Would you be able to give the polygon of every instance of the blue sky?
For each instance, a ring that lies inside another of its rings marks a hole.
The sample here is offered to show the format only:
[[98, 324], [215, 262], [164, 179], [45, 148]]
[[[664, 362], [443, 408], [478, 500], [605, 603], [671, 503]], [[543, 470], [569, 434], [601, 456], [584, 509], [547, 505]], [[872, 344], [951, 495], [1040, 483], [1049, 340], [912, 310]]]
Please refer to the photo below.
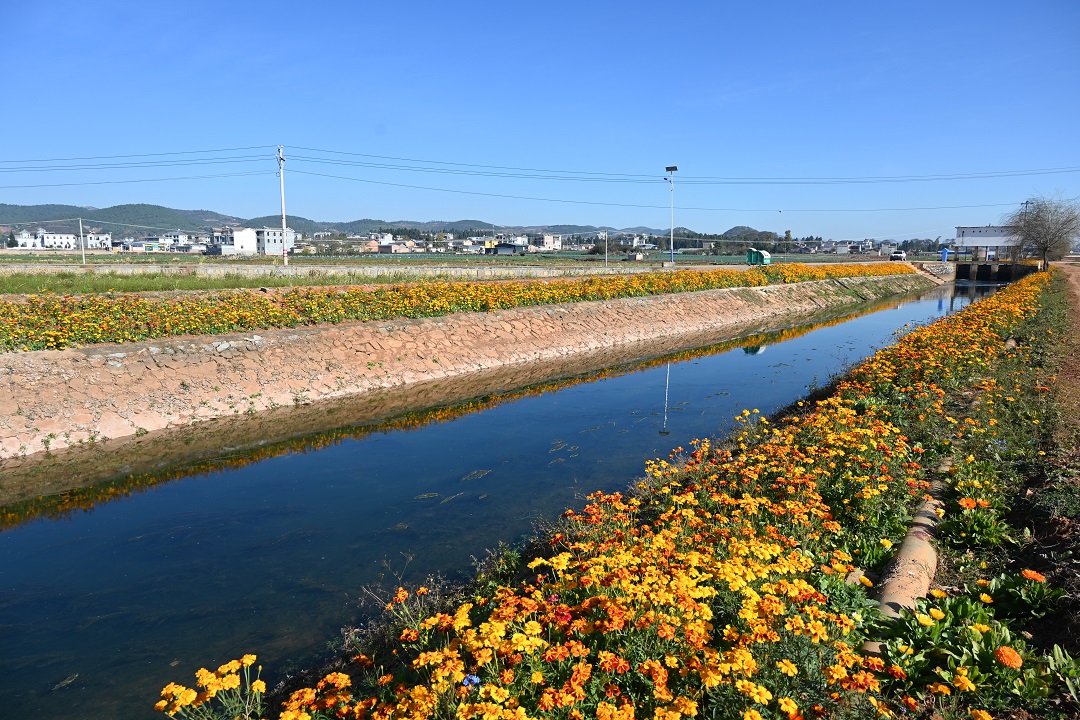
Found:
[[[0, 203], [106, 205], [143, 202], [252, 217], [280, 212], [274, 147], [285, 146], [287, 212], [319, 220], [481, 220], [510, 226], [561, 223], [668, 228], [670, 193], [663, 167], [675, 164], [675, 224], [704, 232], [721, 232], [735, 225], [837, 239], [953, 236], [955, 225], [992, 224], [1029, 196], [1080, 197], [1080, 41], [1080, 4], [1074, 0], [1017, 2], [603, 2], [228, 2], [7, 0], [0, 3], [0, 23], [5, 29]], [[850, 182], [852, 178], [909, 178], [899, 182]], [[1073, 171], [1032, 174], [1015, 173], [1064, 168]]]

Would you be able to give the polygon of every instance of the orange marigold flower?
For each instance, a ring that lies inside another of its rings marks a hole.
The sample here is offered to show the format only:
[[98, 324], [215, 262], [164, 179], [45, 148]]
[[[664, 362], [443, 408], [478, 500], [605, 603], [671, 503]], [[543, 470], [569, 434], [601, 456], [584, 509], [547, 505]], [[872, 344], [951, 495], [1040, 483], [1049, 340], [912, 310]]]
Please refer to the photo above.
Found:
[[974, 708], [970, 710], [970, 717], [974, 720], [993, 720], [993, 719], [989, 712], [979, 709], [974, 709]]
[[994, 658], [1007, 667], [1015, 669], [1019, 668], [1023, 665], [1023, 660], [1020, 654], [1014, 649], [1008, 646], [1001, 646], [994, 650]]
[[1035, 581], [1041, 583], [1045, 582], [1046, 579], [1045, 576], [1033, 570], [1027, 569], [1024, 569], [1021, 574], [1026, 579]]
[[958, 502], [961, 508], [966, 509], [971, 509], [975, 508], [977, 504], [975, 500], [971, 498], [965, 497], [966, 498], [961, 498]]

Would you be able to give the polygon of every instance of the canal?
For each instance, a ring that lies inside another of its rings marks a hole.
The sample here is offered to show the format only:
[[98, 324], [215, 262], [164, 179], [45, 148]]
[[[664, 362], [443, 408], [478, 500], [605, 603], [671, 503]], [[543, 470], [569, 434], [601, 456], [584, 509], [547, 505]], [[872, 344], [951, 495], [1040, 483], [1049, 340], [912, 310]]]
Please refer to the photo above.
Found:
[[553, 519], [592, 490], [621, 490], [642, 474], [644, 463], [696, 438], [727, 434], [733, 417], [745, 408], [769, 413], [786, 406], [886, 344], [908, 323], [923, 323], [963, 307], [993, 287], [948, 285], [840, 322], [752, 337], [450, 407], [438, 408], [371, 427], [355, 427], [324, 433], [184, 472], [132, 479], [132, 489], [116, 485], [9, 508], [0, 538], [0, 698], [5, 716], [33, 718], [153, 718], [158, 691], [171, 680], [190, 684], [196, 669], [255, 652], [271, 684], [294, 664], [320, 656], [342, 628], [365, 619], [359, 603], [367, 586], [419, 585], [432, 575], [463, 581], [488, 548], [521, 540], [543, 519]]

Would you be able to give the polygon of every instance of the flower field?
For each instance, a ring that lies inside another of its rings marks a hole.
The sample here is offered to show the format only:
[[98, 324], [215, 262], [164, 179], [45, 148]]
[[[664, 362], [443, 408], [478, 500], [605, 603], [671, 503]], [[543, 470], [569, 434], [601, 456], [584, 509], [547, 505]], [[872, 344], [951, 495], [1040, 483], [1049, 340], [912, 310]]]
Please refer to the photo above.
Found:
[[886, 263], [862, 265], [813, 266], [798, 264], [784, 264], [746, 270], [696, 270], [551, 281], [475, 282], [436, 282], [407, 284], [375, 289], [306, 287], [275, 294], [245, 291], [193, 295], [175, 299], [148, 298], [137, 294], [108, 293], [93, 295], [30, 295], [23, 301], [0, 302], [0, 352], [52, 349], [99, 343], [121, 343], [181, 335], [203, 335], [340, 322], [435, 316], [459, 312], [491, 311], [516, 307], [796, 282], [834, 278], [881, 276], [913, 273], [911, 266]]
[[[313, 686], [294, 690], [272, 713], [281, 718], [660, 718], [858, 718], [881, 717], [1002, 718], [1016, 711], [1048, 712], [1075, 691], [1080, 665], [1059, 647], [1040, 651], [1018, 623], [1053, 609], [1057, 594], [1039, 571], [1012, 569], [934, 592], [893, 624], [884, 624], [865, 592], [873, 581], [852, 572], [857, 567], [871, 576], [888, 562], [939, 459], [953, 457], [942, 536], [958, 548], [998, 543], [1009, 468], [1040, 453], [1046, 378], [1036, 351], [1043, 339], [1033, 329], [1048, 279], [1038, 273], [953, 316], [914, 330], [852, 371], [831, 396], [774, 422], [745, 410], [741, 431], [722, 443], [699, 439], [646, 466], [646, 477], [631, 495], [593, 493], [582, 510], [569, 510], [545, 550], [484, 578], [469, 595], [449, 604], [427, 587], [399, 588], [385, 603], [395, 642], [350, 649], [338, 668]], [[169, 684], [156, 708], [179, 717], [262, 716], [263, 687], [238, 676], [241, 664], [198, 673], [196, 688]], [[886, 642], [882, 656], [861, 652], [869, 637]], [[989, 521], [964, 518], [968, 511], [988, 513]]]

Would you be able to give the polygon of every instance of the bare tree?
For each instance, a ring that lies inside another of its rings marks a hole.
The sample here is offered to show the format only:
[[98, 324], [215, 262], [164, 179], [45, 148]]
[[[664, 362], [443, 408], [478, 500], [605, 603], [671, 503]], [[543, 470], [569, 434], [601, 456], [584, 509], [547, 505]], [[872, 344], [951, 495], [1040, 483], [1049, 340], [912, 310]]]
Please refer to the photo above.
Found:
[[1024, 252], [1041, 258], [1045, 270], [1048, 260], [1058, 260], [1068, 254], [1076, 238], [1080, 237], [1080, 209], [1075, 202], [1061, 199], [1040, 197], [1026, 201], [1023, 206], [1007, 216], [1004, 221], [1005, 225], [1012, 228], [1014, 233], [1020, 240]]

